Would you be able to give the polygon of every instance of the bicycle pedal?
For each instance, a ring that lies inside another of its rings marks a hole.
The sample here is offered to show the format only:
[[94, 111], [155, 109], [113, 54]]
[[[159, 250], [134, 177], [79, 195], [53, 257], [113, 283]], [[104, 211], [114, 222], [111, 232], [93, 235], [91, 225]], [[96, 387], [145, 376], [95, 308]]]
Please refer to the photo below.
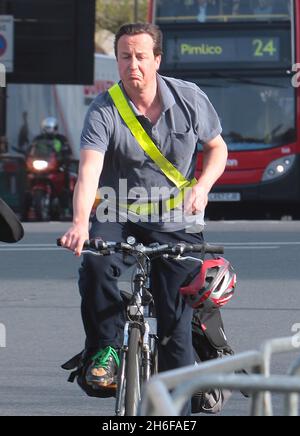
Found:
[[90, 389], [94, 392], [93, 396], [96, 396], [100, 398], [105, 398], [116, 397], [117, 390], [116, 387], [114, 389], [115, 384], [110, 385], [105, 387], [96, 386], [94, 385], [89, 385]]
[[115, 382], [112, 383], [106, 386], [101, 386], [94, 384], [90, 384], [93, 390], [97, 391], [97, 392], [105, 394], [105, 393], [109, 395], [113, 395], [116, 393], [117, 387], [117, 383]]

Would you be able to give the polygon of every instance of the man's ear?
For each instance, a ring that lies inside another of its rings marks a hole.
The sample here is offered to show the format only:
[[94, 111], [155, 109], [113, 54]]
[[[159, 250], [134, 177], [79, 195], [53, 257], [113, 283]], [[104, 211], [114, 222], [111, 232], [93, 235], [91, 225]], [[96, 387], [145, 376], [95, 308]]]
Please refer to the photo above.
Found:
[[158, 71], [160, 67], [161, 61], [161, 55], [158, 55], [158, 57], [157, 55], [155, 59], [156, 63], [156, 70]]

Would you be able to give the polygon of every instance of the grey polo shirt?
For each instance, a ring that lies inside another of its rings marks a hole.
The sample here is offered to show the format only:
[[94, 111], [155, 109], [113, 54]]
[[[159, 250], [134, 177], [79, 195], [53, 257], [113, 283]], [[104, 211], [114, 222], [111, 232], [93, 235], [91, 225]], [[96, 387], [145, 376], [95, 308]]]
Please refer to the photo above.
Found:
[[[95, 150], [105, 153], [103, 169], [100, 179], [100, 184], [102, 195], [106, 200], [97, 212], [98, 220], [107, 220], [108, 215], [104, 210], [104, 205], [109, 205], [111, 219], [124, 222], [128, 219], [147, 228], [160, 231], [174, 231], [186, 228], [192, 228], [196, 224], [203, 224], [203, 215], [195, 216], [185, 216], [180, 206], [174, 211], [140, 217], [135, 214], [120, 212], [126, 210], [122, 208], [123, 202], [142, 202], [164, 200], [179, 193], [178, 190], [141, 148], [120, 116], [107, 91], [97, 97], [90, 106], [85, 121], [81, 138], [81, 148]], [[192, 180], [195, 171], [197, 155], [197, 143], [205, 143], [210, 141], [220, 134], [222, 130], [218, 116], [207, 96], [193, 83], [157, 75], [159, 91], [162, 103], [162, 114], [154, 126], [149, 119], [140, 114], [132, 102], [127, 98], [138, 119], [161, 152], [187, 179]]]

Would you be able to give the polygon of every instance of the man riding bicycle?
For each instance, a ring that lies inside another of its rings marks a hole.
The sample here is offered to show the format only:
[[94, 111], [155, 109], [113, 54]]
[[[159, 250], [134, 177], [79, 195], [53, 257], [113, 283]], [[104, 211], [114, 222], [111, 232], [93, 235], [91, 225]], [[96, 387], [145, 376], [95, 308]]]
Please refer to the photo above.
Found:
[[[74, 214], [73, 225], [61, 239], [62, 245], [74, 251], [78, 257], [81, 253], [84, 241], [90, 238], [101, 237], [105, 240], [125, 241], [130, 234], [143, 244], [177, 242], [201, 243], [203, 239], [202, 233], [203, 215], [211, 188], [224, 171], [227, 159], [227, 147], [221, 136], [221, 126], [217, 115], [206, 95], [194, 84], [171, 78], [163, 77], [158, 74], [162, 52], [162, 34], [155, 25], [137, 23], [122, 26], [116, 35], [115, 48], [121, 81], [107, 92], [100, 94], [91, 105], [86, 118], [82, 134], [79, 176], [74, 195]], [[82, 299], [82, 315], [86, 336], [86, 352], [92, 357], [86, 375], [87, 383], [96, 388], [111, 388], [118, 366], [118, 350], [122, 343], [121, 333], [124, 322], [124, 304], [117, 285], [117, 279], [128, 266], [121, 255], [102, 257], [85, 255], [80, 271], [79, 286]], [[158, 322], [159, 351], [159, 371], [169, 370], [194, 363], [191, 326], [192, 311], [179, 295], [179, 287], [195, 268], [195, 264], [179, 264], [171, 260], [161, 259], [153, 262], [151, 277]], [[89, 233], [89, 217], [99, 183], [105, 192]], [[204, 161], [202, 174], [197, 182], [193, 177], [196, 162], [198, 141], [204, 146]]]

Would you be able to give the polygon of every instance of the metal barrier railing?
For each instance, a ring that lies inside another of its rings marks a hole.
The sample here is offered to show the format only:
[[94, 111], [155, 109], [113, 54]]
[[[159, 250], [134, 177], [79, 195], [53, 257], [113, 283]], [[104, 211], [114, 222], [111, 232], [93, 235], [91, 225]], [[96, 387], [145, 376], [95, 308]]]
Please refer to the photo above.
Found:
[[[296, 336], [288, 338], [282, 338], [270, 340], [264, 343], [261, 348], [261, 352], [263, 357], [263, 373], [265, 377], [271, 377], [271, 360], [273, 354], [280, 354], [293, 351], [300, 351], [299, 346], [298, 347], [294, 344], [298, 343], [297, 338], [300, 337], [298, 334]], [[265, 416], [273, 416], [272, 400], [269, 392], [265, 392], [263, 396], [263, 407], [265, 411]], [[298, 395], [294, 399], [297, 409], [298, 414], [298, 405], [297, 407], [298, 399]], [[288, 375], [297, 375], [297, 370], [293, 373], [290, 371]], [[285, 399], [288, 401], [288, 398]]]
[[[273, 354], [300, 351], [299, 343], [300, 333], [294, 337], [270, 340], [264, 343], [259, 351], [250, 351], [221, 359], [205, 362], [195, 366], [191, 366], [161, 373], [150, 380], [145, 387], [139, 413], [142, 416], [179, 416], [183, 406], [190, 399], [192, 395], [200, 391], [206, 391], [213, 388], [228, 389], [235, 391], [249, 391], [252, 395], [252, 401], [250, 415], [255, 416], [273, 416], [272, 393], [280, 393], [285, 395], [284, 416], [298, 416], [298, 400], [300, 393], [300, 357], [291, 366], [287, 375], [271, 375], [271, 361]], [[243, 370], [244, 368], [253, 374], [247, 375], [235, 375], [234, 372]]]

